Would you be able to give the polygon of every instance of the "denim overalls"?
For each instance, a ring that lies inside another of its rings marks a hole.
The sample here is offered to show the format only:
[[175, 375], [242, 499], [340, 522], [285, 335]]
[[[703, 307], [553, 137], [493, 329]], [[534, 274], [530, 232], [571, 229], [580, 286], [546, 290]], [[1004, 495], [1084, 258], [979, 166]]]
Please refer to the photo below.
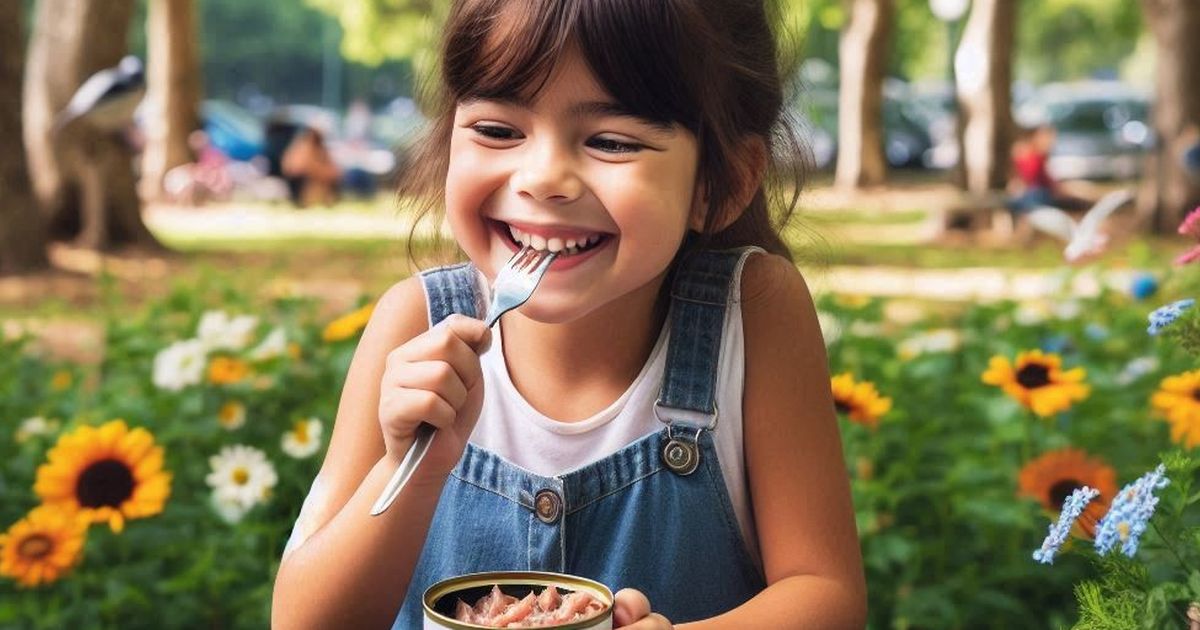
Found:
[[[714, 447], [712, 432], [720, 429], [714, 393], [728, 292], [740, 259], [760, 249], [699, 252], [676, 270], [671, 296], [668, 345], [664, 379], [654, 411], [665, 428], [637, 440], [613, 454], [557, 476], [542, 478], [470, 442], [447, 481], [394, 629], [421, 628], [423, 591], [444, 578], [475, 572], [533, 570], [574, 574], [602, 582], [615, 591], [629, 586], [645, 592], [654, 610], [676, 623], [708, 618], [735, 608], [765, 588], [765, 580], [741, 536]], [[466, 263], [422, 273], [432, 324], [455, 312], [475, 317], [479, 311], [475, 268]]]

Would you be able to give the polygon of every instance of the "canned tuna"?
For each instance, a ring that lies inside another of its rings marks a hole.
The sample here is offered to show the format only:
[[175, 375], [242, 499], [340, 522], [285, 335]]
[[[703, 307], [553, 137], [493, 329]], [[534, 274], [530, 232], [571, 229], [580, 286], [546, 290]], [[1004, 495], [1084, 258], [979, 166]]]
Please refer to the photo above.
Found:
[[557, 630], [611, 630], [613, 595], [603, 584], [582, 577], [546, 572], [488, 572], [460, 576], [438, 582], [425, 591], [423, 598], [424, 630], [460, 630], [502, 627], [547, 628]]

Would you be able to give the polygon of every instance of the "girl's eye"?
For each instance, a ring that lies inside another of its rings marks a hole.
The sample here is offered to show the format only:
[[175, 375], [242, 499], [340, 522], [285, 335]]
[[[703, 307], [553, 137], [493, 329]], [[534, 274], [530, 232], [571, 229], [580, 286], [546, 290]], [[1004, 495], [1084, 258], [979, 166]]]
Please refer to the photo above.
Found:
[[515, 130], [505, 127], [491, 125], [478, 124], [470, 126], [476, 133], [487, 138], [495, 140], [510, 140], [519, 139], [519, 135]]
[[608, 153], [633, 153], [642, 150], [645, 146], [635, 143], [629, 143], [607, 138], [593, 138], [588, 141], [589, 145]]

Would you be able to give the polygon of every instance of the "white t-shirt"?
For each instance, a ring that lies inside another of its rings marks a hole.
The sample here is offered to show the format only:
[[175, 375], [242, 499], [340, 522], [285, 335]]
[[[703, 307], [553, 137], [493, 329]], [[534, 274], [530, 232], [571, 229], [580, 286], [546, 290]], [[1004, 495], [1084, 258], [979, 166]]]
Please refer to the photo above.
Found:
[[[513, 384], [504, 359], [502, 334], [499, 326], [493, 328], [493, 344], [481, 357], [485, 388], [482, 411], [470, 441], [533, 473], [546, 477], [561, 475], [608, 456], [650, 433], [661, 431], [665, 426], [654, 414], [653, 406], [659, 395], [665, 367], [670, 324], [668, 319], [646, 363], [627, 390], [605, 409], [584, 420], [561, 422], [545, 416], [526, 401]], [[725, 314], [725, 331], [721, 344], [716, 393], [719, 422], [712, 435], [728, 493], [751, 557], [759, 561], [758, 546], [749, 498], [744, 461], [742, 409], [744, 370], [743, 324], [740, 303], [741, 263], [732, 279], [731, 300]]]

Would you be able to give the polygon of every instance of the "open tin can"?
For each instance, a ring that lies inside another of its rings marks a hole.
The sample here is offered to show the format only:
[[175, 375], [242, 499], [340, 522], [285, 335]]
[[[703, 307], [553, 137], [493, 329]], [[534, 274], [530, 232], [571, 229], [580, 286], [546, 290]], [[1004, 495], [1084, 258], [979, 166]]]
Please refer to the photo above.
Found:
[[477, 630], [490, 627], [455, 620], [455, 610], [459, 599], [471, 605], [491, 593], [494, 586], [498, 586], [502, 593], [521, 599], [532, 592], [536, 595], [551, 586], [562, 591], [586, 593], [602, 604], [603, 611], [583, 620], [536, 627], [557, 630], [611, 630], [614, 597], [610, 589], [598, 582], [577, 576], [547, 572], [515, 572], [508, 571], [476, 573], [451, 578], [435, 583], [423, 594], [424, 630]]

